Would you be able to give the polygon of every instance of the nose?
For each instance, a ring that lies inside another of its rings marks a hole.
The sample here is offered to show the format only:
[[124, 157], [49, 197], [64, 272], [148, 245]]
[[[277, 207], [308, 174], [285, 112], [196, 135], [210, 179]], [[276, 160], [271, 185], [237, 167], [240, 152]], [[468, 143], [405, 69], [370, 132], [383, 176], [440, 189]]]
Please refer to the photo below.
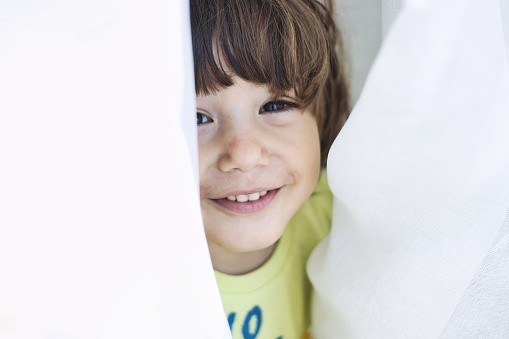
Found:
[[266, 166], [269, 162], [269, 155], [264, 143], [262, 136], [258, 136], [254, 133], [241, 135], [237, 134], [229, 137], [225, 136], [224, 149], [219, 158], [218, 165], [219, 169], [224, 172], [230, 172], [234, 170], [249, 171], [257, 167]]

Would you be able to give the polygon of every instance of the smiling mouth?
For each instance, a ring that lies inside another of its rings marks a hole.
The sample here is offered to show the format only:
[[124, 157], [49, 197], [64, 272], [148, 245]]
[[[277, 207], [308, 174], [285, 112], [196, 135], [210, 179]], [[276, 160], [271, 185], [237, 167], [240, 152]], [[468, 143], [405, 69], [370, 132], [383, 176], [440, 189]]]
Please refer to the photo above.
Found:
[[280, 189], [279, 188], [273, 190], [257, 192], [245, 195], [234, 195], [219, 199], [209, 199], [222, 209], [235, 214], [250, 214], [259, 212], [265, 210], [272, 202], [276, 196]]
[[260, 191], [262, 192], [257, 192], [246, 195], [237, 195], [229, 196], [226, 198], [230, 201], [236, 201], [242, 203], [249, 201], [256, 201], [267, 194], [267, 191]]

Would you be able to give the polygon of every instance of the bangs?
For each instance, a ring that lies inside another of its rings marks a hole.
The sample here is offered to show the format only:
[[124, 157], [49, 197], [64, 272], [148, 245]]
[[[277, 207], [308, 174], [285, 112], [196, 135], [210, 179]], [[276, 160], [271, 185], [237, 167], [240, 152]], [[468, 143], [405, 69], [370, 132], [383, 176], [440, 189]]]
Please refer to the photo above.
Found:
[[318, 2], [313, 0], [306, 1], [284, 0], [193, 0], [191, 4], [192, 29], [196, 94], [207, 95], [232, 85], [234, 75], [253, 83], [267, 86], [273, 95], [277, 97], [293, 90], [301, 104], [305, 107], [311, 104], [317, 94], [324, 85], [329, 74], [330, 66], [331, 44], [328, 40], [326, 9]]

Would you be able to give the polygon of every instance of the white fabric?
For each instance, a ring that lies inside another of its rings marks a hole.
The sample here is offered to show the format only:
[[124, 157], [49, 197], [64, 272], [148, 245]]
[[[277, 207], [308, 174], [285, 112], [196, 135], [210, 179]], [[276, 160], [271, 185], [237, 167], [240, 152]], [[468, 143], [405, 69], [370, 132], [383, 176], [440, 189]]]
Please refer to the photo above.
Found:
[[402, 8], [403, 0], [382, 0], [382, 35], [385, 37], [395, 19], [398, 15]]
[[1, 0], [0, 6], [0, 338], [230, 338], [208, 255], [200, 214], [196, 169], [197, 162], [194, 97], [188, 6], [188, 1], [100, 0], [53, 1]]
[[380, 0], [335, 0], [335, 5], [337, 22], [340, 27], [345, 44], [347, 47], [347, 63], [350, 75], [350, 84], [352, 102], [356, 102], [360, 94], [366, 77], [373, 61], [380, 47], [382, 39], [382, 20]]
[[316, 339], [339, 338], [461, 338], [469, 337], [509, 338], [509, 279], [507, 229], [507, 214], [509, 207], [509, 82], [508, 61], [501, 22], [500, 4], [498, 0], [407, 1], [391, 27], [351, 116], [332, 148], [328, 165], [329, 181], [335, 196], [332, 232], [313, 253], [307, 268], [317, 292], [313, 307], [313, 330]]
[[486, 256], [481, 266], [473, 278], [464, 295], [440, 337], [446, 338], [509, 338], [509, 239], [509, 213], [508, 213], [497, 237]]

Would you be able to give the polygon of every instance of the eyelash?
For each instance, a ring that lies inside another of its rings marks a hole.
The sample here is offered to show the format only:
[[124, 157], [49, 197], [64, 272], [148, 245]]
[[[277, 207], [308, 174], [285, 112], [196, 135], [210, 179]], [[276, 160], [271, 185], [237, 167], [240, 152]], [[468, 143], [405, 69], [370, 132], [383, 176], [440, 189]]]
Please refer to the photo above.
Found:
[[[274, 113], [287, 111], [287, 110], [298, 107], [298, 104], [292, 102], [281, 100], [271, 101], [266, 103], [260, 108], [259, 113]], [[205, 124], [212, 123], [213, 119], [203, 113], [197, 112], [197, 126], [203, 125]]]
[[[262, 113], [273, 113], [285, 111], [299, 106], [295, 103], [287, 101], [279, 100], [277, 101], [271, 101], [266, 103], [261, 107], [259, 112]], [[280, 106], [282, 105], [283, 107]]]

